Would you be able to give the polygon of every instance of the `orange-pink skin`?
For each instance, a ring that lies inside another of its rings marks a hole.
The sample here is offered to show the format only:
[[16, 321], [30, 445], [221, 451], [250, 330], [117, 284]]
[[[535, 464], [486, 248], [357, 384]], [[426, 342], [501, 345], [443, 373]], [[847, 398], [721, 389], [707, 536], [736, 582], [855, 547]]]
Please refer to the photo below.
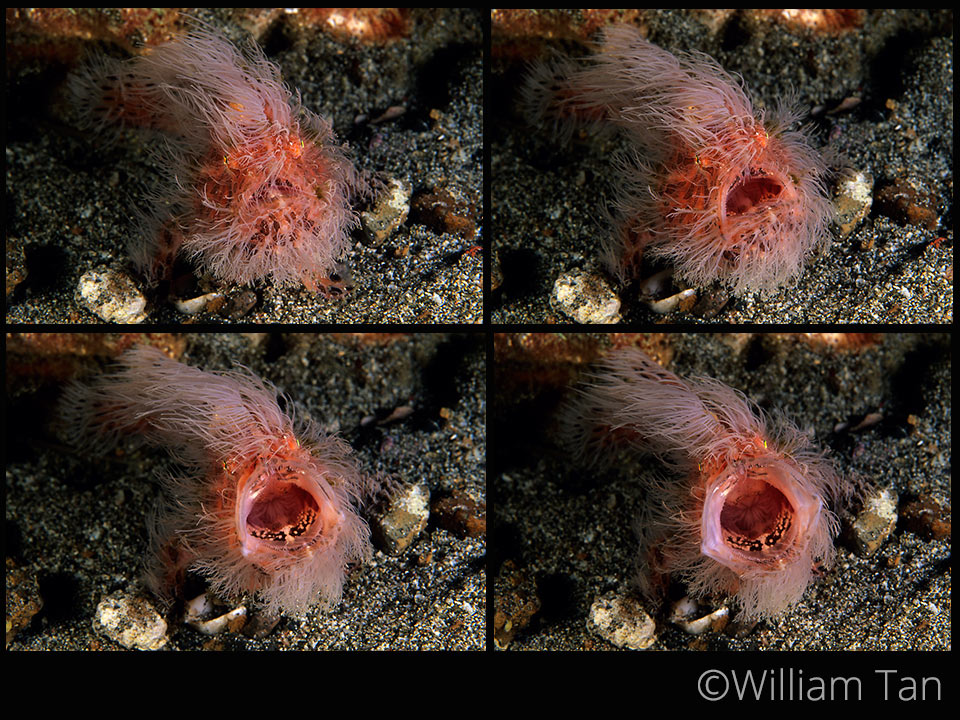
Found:
[[775, 617], [799, 601], [818, 568], [831, 563], [839, 523], [831, 510], [852, 488], [793, 424], [781, 417], [769, 418], [738, 391], [709, 378], [683, 379], [663, 369], [637, 348], [624, 348], [611, 353], [567, 405], [562, 415], [563, 437], [585, 463], [613, 464], [622, 452], [656, 456], [671, 472], [671, 479], [655, 478], [646, 487], [644, 508], [636, 523], [640, 546], [637, 581], [642, 592], [654, 602], [661, 597], [670, 576], [684, 581], [693, 597], [732, 596], [747, 619]]
[[603, 244], [602, 258], [611, 272], [625, 282], [638, 275], [644, 256], [669, 260], [682, 280], [699, 287], [717, 279], [739, 294], [757, 290], [770, 291], [794, 280], [813, 251], [826, 242], [830, 206], [822, 183], [826, 165], [802, 132], [788, 130], [800, 114], [786, 101], [765, 120], [762, 113], [756, 113], [739, 80], [726, 73], [714, 60], [701, 53], [670, 53], [648, 42], [632, 26], [613, 26], [604, 32], [598, 54], [580, 63], [560, 58], [533, 68], [524, 90], [524, 105], [533, 121], [551, 123], [559, 134], [568, 138], [576, 127], [599, 133], [612, 128], [625, 135], [634, 147], [613, 157], [619, 193], [610, 221], [614, 232]]
[[146, 564], [145, 584], [165, 603], [178, 598], [187, 569], [205, 575], [213, 592], [228, 599], [247, 594], [271, 613], [303, 614], [314, 605], [331, 606], [339, 600], [348, 564], [364, 560], [371, 553], [368, 528], [359, 513], [375, 482], [359, 473], [348, 444], [280, 411], [275, 390], [247, 371], [209, 373], [173, 361], [154, 348], [139, 345], [122, 355], [120, 367], [88, 384], [74, 384], [66, 390], [59, 411], [72, 442], [97, 453], [106, 450], [128, 435], [139, 437], [147, 444], [165, 448], [186, 470], [185, 474], [162, 478], [164, 493], [150, 528], [151, 545]]
[[139, 215], [144, 234], [130, 245], [134, 262], [151, 283], [168, 277], [175, 257], [182, 252], [223, 282], [255, 284], [269, 280], [280, 286], [304, 285], [312, 291], [337, 289], [337, 283], [330, 279], [350, 245], [348, 233], [358, 222], [351, 202], [370, 191], [338, 142], [329, 123], [303, 107], [283, 82], [278, 68], [252, 43], [239, 52], [220, 32], [200, 25], [171, 43], [151, 48], [148, 54], [126, 61], [95, 58], [74, 75], [68, 87], [84, 126], [106, 134], [128, 127], [152, 129], [167, 136], [155, 146], [158, 164], [168, 172], [168, 188], [149, 197], [152, 205]]

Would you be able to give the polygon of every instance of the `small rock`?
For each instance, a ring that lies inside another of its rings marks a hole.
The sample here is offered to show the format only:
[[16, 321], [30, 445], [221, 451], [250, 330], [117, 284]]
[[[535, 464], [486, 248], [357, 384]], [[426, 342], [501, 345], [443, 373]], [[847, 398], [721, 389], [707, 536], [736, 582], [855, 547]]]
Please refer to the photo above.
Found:
[[620, 310], [621, 300], [602, 277], [579, 270], [573, 270], [560, 276], [555, 282], [550, 302], [551, 306], [581, 324], [612, 324], [621, 322]]
[[24, 281], [28, 275], [22, 241], [16, 237], [8, 237], [6, 243], [5, 263], [6, 269], [6, 296], [10, 295], [20, 283]]
[[494, 588], [495, 607], [494, 612], [494, 640], [498, 649], [507, 649], [519, 632], [528, 625], [541, 608], [541, 601], [538, 595], [536, 584], [526, 571], [518, 568], [513, 561], [507, 560], [502, 565], [495, 579]]
[[433, 191], [418, 193], [411, 203], [411, 216], [413, 221], [424, 225], [437, 234], [455, 234], [467, 240], [473, 240], [477, 233], [477, 212], [475, 204], [466, 199], [459, 197], [462, 193], [454, 189], [457, 197], [450, 190], [434, 186]]
[[206, 592], [187, 603], [184, 622], [204, 634], [209, 635], [215, 635], [226, 631], [237, 632], [244, 627], [247, 617], [247, 608], [243, 605], [239, 605], [222, 612], [222, 608], [218, 608], [217, 603]]
[[376, 518], [373, 524], [373, 534], [379, 545], [386, 553], [395, 556], [400, 554], [410, 546], [426, 526], [429, 516], [429, 490], [425, 484], [420, 483], [403, 488], [390, 499], [387, 509], [380, 517]]
[[174, 300], [173, 304], [179, 312], [188, 315], [193, 315], [207, 310], [210, 303], [217, 302], [222, 302], [224, 297], [222, 293], [218, 292], [212, 292], [190, 298]]
[[850, 432], [855, 432], [869, 428], [877, 424], [883, 420], [883, 416], [882, 412], [872, 412], [865, 415], [863, 419], [853, 427], [850, 430]]
[[270, 635], [280, 622], [282, 618], [282, 614], [270, 614], [263, 611], [254, 611], [249, 613], [242, 630], [244, 636], [257, 639], [266, 637]]
[[848, 167], [836, 182], [833, 200], [835, 212], [833, 221], [839, 230], [839, 235], [841, 239], [850, 235], [860, 222], [869, 214], [873, 201], [873, 190], [874, 180], [870, 173]]
[[404, 115], [406, 111], [406, 106], [400, 105], [395, 105], [390, 107], [376, 118], [369, 120], [370, 124], [377, 124], [398, 118]]
[[940, 540], [950, 538], [952, 533], [951, 510], [949, 506], [945, 508], [929, 495], [922, 495], [911, 499], [904, 503], [900, 511], [903, 527], [907, 530], [914, 533], [927, 540], [935, 539]]
[[477, 537], [485, 534], [486, 526], [485, 503], [477, 502], [466, 494], [459, 494], [442, 498], [433, 503], [431, 510], [436, 519], [436, 524], [461, 538], [466, 537]]
[[898, 178], [876, 191], [877, 213], [889, 217], [902, 225], [906, 224], [920, 226], [932, 231], [938, 229], [940, 218], [936, 209], [937, 199], [928, 192], [917, 189], [908, 179]]
[[222, 316], [234, 320], [238, 320], [250, 312], [256, 306], [259, 301], [257, 293], [249, 289], [244, 289], [237, 293], [229, 296], [221, 307], [217, 308], [212, 307], [216, 303], [211, 303], [209, 310], [217, 312]]
[[704, 319], [711, 319], [717, 317], [731, 300], [731, 296], [728, 290], [718, 287], [712, 287], [707, 289], [701, 289], [699, 295], [698, 299], [691, 311], [695, 315]]
[[897, 522], [897, 496], [890, 488], [884, 488], [865, 499], [863, 508], [855, 519], [852, 526], [854, 542], [858, 553], [863, 556], [868, 556], [874, 553], [894, 530]]
[[146, 598], [121, 591], [104, 598], [97, 606], [93, 623], [94, 630], [128, 649], [155, 650], [164, 646], [167, 642], [167, 623]]
[[40, 595], [38, 583], [34, 574], [16, 566], [12, 559], [7, 558], [5, 562], [6, 568], [6, 620], [5, 643], [8, 644], [18, 632], [29, 625], [35, 614], [43, 607], [43, 601]]
[[503, 276], [497, 248], [493, 248], [491, 252], [491, 291], [495, 291], [503, 284]]
[[398, 229], [407, 219], [410, 208], [410, 199], [412, 191], [412, 186], [408, 181], [395, 178], [390, 178], [382, 192], [379, 193], [373, 209], [361, 213], [361, 223], [368, 240], [374, 244], [380, 244]]
[[681, 628], [686, 632], [693, 635], [699, 635], [709, 630], [717, 632], [722, 631], [729, 621], [730, 615], [729, 607], [723, 606], [711, 612], [704, 613], [697, 602], [688, 597], [684, 597], [672, 605], [669, 621]]
[[79, 302], [103, 320], [122, 324], [141, 323], [147, 318], [147, 300], [134, 280], [122, 271], [103, 266], [87, 272], [80, 279], [77, 290]]
[[650, 300], [645, 303], [651, 310], [660, 314], [666, 314], [679, 309], [682, 312], [688, 312], [695, 306], [697, 299], [697, 291], [693, 288], [688, 288], [669, 296], [658, 300]]
[[591, 606], [587, 622], [587, 629], [618, 647], [641, 650], [650, 647], [657, 639], [655, 622], [644, 609], [638, 600], [632, 597], [615, 593], [608, 593], [594, 601]]

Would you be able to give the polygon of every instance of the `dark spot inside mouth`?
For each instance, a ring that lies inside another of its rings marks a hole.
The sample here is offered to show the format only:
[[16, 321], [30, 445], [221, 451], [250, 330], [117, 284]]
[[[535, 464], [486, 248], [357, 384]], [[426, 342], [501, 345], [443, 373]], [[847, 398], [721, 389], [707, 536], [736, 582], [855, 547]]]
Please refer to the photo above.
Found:
[[760, 553], [765, 548], [772, 548], [777, 545], [791, 526], [794, 512], [793, 507], [781, 491], [758, 477], [748, 477], [740, 481], [724, 502], [720, 520], [726, 541], [733, 547]]
[[770, 176], [763, 174], [750, 174], [739, 179], [729, 192], [726, 199], [725, 209], [726, 215], [739, 215], [747, 212], [759, 204], [776, 200], [784, 190], [782, 184]]
[[281, 542], [302, 536], [311, 527], [319, 512], [319, 507], [315, 499], [307, 492], [300, 487], [291, 483], [275, 483], [261, 492], [247, 518], [247, 522], [251, 536]]

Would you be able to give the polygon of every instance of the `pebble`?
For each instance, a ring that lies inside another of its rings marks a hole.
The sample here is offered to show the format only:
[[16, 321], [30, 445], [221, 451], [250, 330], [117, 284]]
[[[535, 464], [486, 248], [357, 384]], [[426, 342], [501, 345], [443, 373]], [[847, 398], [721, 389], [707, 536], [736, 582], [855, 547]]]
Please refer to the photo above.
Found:
[[397, 556], [404, 552], [414, 541], [426, 526], [429, 516], [429, 505], [430, 493], [428, 487], [422, 482], [402, 489], [390, 499], [386, 512], [374, 520], [372, 530], [378, 545], [389, 555]]
[[520, 568], [511, 560], [506, 560], [501, 567], [494, 582], [494, 641], [497, 648], [504, 650], [508, 648], [518, 633], [527, 627], [540, 610], [541, 603], [535, 579], [524, 569]]
[[650, 647], [657, 639], [655, 622], [644, 609], [638, 600], [630, 596], [617, 593], [608, 593], [594, 601], [590, 608], [587, 624], [588, 630], [618, 647], [641, 650]]
[[877, 550], [895, 529], [898, 517], [897, 509], [898, 499], [897, 495], [889, 488], [885, 488], [872, 494], [865, 499], [863, 508], [855, 519], [852, 527], [854, 540], [858, 553], [862, 556], [869, 556]]
[[40, 594], [38, 581], [35, 575], [26, 569], [17, 567], [12, 559], [6, 558], [6, 630], [5, 641], [8, 646], [13, 637], [21, 630], [29, 626], [37, 612], [43, 607], [43, 600]]
[[904, 503], [900, 513], [902, 517], [904, 529], [921, 537], [926, 540], [940, 540], [949, 539], [952, 534], [952, 529], [950, 517], [950, 506], [943, 507], [931, 496], [925, 494]]
[[621, 301], [605, 279], [597, 275], [575, 269], [558, 277], [554, 285], [550, 303], [553, 308], [581, 324], [613, 324], [622, 322], [620, 314]]
[[436, 524], [460, 538], [469, 537], [479, 537], [484, 535], [486, 531], [486, 507], [484, 502], [475, 500], [465, 493], [457, 493], [452, 496], [441, 498], [433, 503], [431, 510], [435, 517]]
[[85, 273], [80, 279], [77, 290], [79, 303], [105, 321], [123, 324], [142, 323], [147, 317], [147, 300], [134, 280], [122, 271], [105, 266], [101, 266]]
[[361, 224], [368, 239], [374, 244], [380, 244], [393, 234], [407, 219], [410, 209], [410, 200], [412, 192], [412, 186], [409, 181], [391, 178], [386, 183], [384, 188], [378, 195], [373, 210], [361, 212]]
[[711, 612], [704, 613], [697, 602], [688, 597], [684, 597], [673, 604], [669, 618], [670, 622], [679, 627], [689, 634], [699, 635], [709, 630], [720, 631], [726, 627], [730, 617], [729, 607], [723, 606]]
[[205, 311], [210, 303], [215, 301], [222, 300], [224, 296], [219, 292], [211, 292], [196, 297], [184, 299], [178, 299], [174, 301], [174, 305], [179, 312], [188, 315], [193, 315]]
[[11, 236], [7, 238], [6, 249], [6, 289], [5, 293], [7, 297], [15, 290], [17, 286], [27, 278], [28, 274], [22, 240], [17, 237]]
[[233, 631], [241, 629], [247, 620], [247, 608], [243, 605], [238, 605], [224, 612], [219, 611], [215, 602], [207, 593], [203, 593], [187, 604], [184, 622], [188, 625], [207, 635], [216, 635], [228, 630]]
[[153, 650], [162, 648], [167, 642], [167, 623], [146, 598], [120, 591], [102, 599], [96, 609], [93, 625], [95, 631], [128, 649]]
[[455, 187], [435, 187], [430, 191], [418, 193], [411, 201], [411, 218], [414, 223], [422, 224], [438, 235], [451, 234], [456, 235], [468, 241], [473, 241], [477, 233], [478, 215], [476, 205], [467, 198], [464, 192]]
[[666, 314], [678, 309], [684, 312], [689, 312], [693, 307], [697, 300], [697, 290], [694, 288], [688, 288], [665, 298], [658, 300], [651, 300], [645, 303], [651, 310], [660, 314]]
[[835, 213], [833, 221], [839, 231], [839, 235], [841, 239], [850, 235], [863, 219], [869, 214], [873, 201], [874, 179], [870, 173], [848, 167], [836, 183], [833, 201]]

